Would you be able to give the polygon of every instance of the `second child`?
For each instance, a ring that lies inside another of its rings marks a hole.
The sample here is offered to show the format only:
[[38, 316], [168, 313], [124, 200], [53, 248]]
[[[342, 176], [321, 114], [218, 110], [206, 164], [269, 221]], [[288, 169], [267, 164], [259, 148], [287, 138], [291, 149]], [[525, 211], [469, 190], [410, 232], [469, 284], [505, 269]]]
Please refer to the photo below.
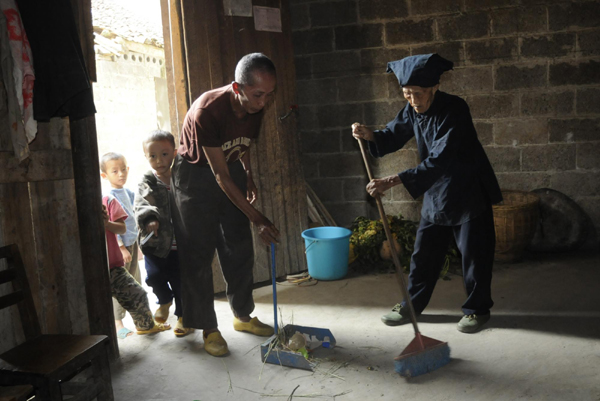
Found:
[[135, 215], [138, 225], [138, 239], [142, 252], [145, 257], [145, 264], [147, 273], [146, 284], [152, 288], [160, 305], [154, 316], [157, 321], [166, 321], [171, 303], [175, 301], [175, 313], [177, 320], [174, 332], [176, 336], [184, 336], [194, 330], [185, 328], [182, 318], [181, 289], [179, 263], [178, 255], [171, 216], [172, 198], [170, 191], [171, 166], [176, 154], [174, 137], [171, 133], [160, 130], [151, 132], [143, 142], [144, 153], [152, 169], [147, 172], [138, 186], [138, 193], [135, 199]]
[[102, 201], [103, 207], [103, 215], [108, 255], [111, 293], [113, 298], [119, 302], [121, 306], [131, 314], [137, 330], [137, 334], [141, 335], [154, 333], [170, 329], [170, 325], [156, 322], [153, 318], [150, 310], [146, 291], [142, 287], [127, 271], [124, 267], [124, 260], [118, 246], [116, 235], [125, 233], [126, 229], [125, 220], [128, 216], [116, 199], [110, 195], [103, 197]]
[[[127, 217], [125, 221], [126, 229], [125, 233], [117, 235], [118, 245], [124, 261], [124, 267], [137, 282], [141, 284], [141, 277], [138, 263], [137, 230], [133, 207], [135, 194], [129, 189], [124, 187], [127, 181], [129, 169], [125, 157], [120, 153], [110, 152], [103, 155], [100, 162], [101, 172], [101, 177], [107, 180], [111, 185], [110, 194], [116, 199], [127, 214]], [[113, 298], [113, 309], [118, 338], [123, 339], [132, 334], [132, 331], [124, 327], [123, 322], [126, 312], [124, 308]]]

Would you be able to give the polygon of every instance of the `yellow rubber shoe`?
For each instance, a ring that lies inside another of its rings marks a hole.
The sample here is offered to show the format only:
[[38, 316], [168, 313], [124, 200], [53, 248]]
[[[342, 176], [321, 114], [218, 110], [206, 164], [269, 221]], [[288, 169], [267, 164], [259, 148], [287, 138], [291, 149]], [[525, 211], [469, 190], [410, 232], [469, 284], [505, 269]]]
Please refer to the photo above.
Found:
[[179, 317], [175, 326], [174, 331], [175, 336], [179, 337], [183, 337], [190, 333], [194, 332], [194, 328], [186, 328], [183, 324], [183, 322], [182, 317]]
[[229, 352], [228, 348], [227, 343], [222, 336], [220, 332], [214, 332], [207, 335], [203, 334], [204, 340], [204, 350], [211, 355], [216, 357], [225, 355]]
[[139, 335], [151, 334], [168, 330], [172, 327], [168, 324], [159, 323], [155, 321], [155, 323], [153, 327], [149, 329], [145, 330], [143, 330], [137, 329], [136, 333]]
[[251, 333], [260, 336], [270, 336], [274, 334], [274, 328], [261, 322], [256, 317], [252, 318], [249, 322], [244, 322], [234, 317], [233, 325], [235, 330], [245, 332]]
[[161, 304], [154, 314], [154, 318], [156, 322], [163, 323], [165, 323], [169, 315], [169, 308], [171, 307], [172, 303], [171, 301], [170, 303], [166, 304]]

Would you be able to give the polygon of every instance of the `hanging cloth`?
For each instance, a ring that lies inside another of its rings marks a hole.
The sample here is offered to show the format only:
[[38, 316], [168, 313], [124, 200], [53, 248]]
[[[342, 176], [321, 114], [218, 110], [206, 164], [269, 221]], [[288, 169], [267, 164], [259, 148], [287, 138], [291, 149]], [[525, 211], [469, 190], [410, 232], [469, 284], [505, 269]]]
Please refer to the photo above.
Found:
[[53, 117], [68, 117], [73, 121], [96, 113], [93, 101], [92, 89], [85, 64], [70, 0], [17, 0], [21, 15], [23, 24], [28, 36], [33, 56], [36, 75], [33, 103], [34, 118], [38, 121], [47, 121]]
[[25, 33], [23, 29], [18, 11], [13, 0], [0, 0], [0, 68], [2, 72], [2, 79], [6, 92], [8, 125], [14, 153], [18, 160], [22, 161], [29, 156], [28, 143], [34, 139], [37, 132], [37, 122], [33, 119], [32, 102], [34, 80], [33, 69], [31, 65], [31, 54]]

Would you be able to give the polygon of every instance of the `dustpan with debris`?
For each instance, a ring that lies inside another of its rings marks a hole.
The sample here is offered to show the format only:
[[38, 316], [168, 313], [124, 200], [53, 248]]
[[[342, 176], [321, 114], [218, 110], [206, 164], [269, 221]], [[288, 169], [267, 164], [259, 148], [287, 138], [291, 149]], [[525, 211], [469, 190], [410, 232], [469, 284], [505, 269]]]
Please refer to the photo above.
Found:
[[[334, 347], [336, 343], [335, 338], [329, 329], [311, 327], [289, 324], [280, 329], [278, 326], [277, 309], [276, 271], [275, 264], [275, 245], [272, 243], [270, 248], [271, 252], [271, 261], [274, 315], [274, 334], [268, 340], [261, 344], [261, 360], [264, 362], [284, 366], [308, 370], [313, 370], [317, 364], [314, 358], [310, 358], [308, 354], [310, 352], [315, 355], [324, 349], [330, 349]], [[295, 346], [291, 346], [291, 342], [295, 342]]]

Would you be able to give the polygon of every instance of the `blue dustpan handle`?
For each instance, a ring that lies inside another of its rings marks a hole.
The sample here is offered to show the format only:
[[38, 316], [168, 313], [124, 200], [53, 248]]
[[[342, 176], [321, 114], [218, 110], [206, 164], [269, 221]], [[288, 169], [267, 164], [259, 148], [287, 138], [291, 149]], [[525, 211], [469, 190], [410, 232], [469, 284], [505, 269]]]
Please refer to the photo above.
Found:
[[277, 299], [276, 280], [276, 276], [275, 253], [275, 244], [271, 243], [270, 247], [271, 253], [271, 270], [272, 278], [273, 296], [274, 318], [274, 331], [276, 335], [278, 332], [277, 308]]

